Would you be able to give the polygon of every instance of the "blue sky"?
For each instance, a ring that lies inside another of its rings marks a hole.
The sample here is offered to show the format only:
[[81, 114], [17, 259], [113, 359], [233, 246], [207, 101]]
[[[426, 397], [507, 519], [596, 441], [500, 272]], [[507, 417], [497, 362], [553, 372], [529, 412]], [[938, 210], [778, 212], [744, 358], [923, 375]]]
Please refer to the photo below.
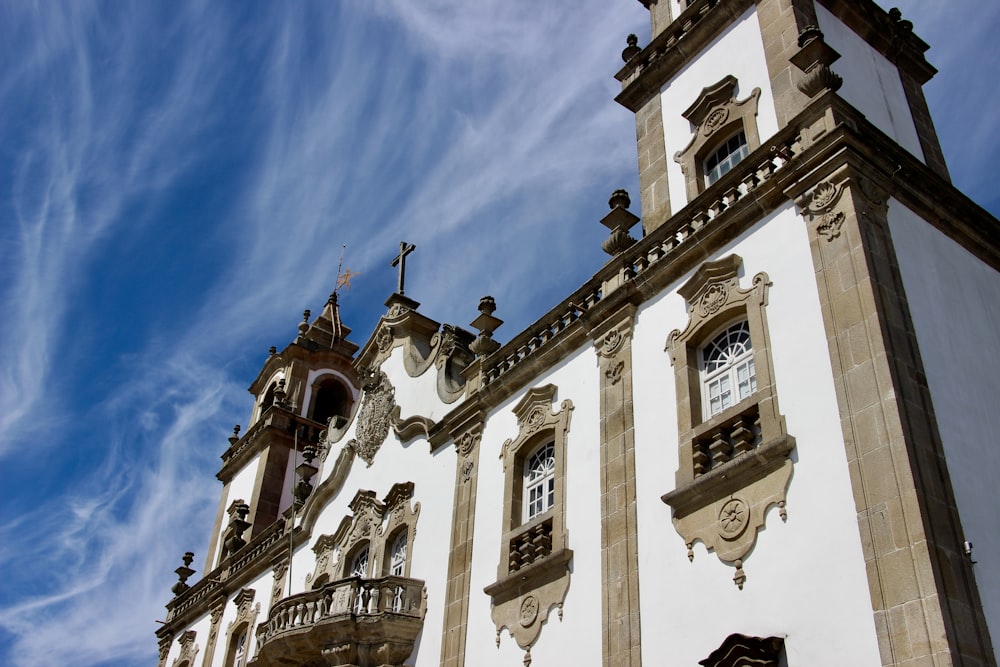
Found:
[[[305, 307], [318, 312], [334, 283], [338, 260], [346, 243], [345, 265], [360, 273], [341, 300], [344, 320], [362, 345], [396, 284], [390, 262], [403, 238], [418, 245], [408, 261], [407, 291], [431, 318], [464, 326], [475, 317], [479, 296], [492, 293], [507, 324], [496, 333], [502, 342], [540, 315], [601, 266], [607, 196], [618, 186], [637, 194], [633, 117], [613, 101], [624, 36], [633, 31], [648, 42], [647, 13], [635, 0], [354, 2], [0, 2], [0, 483], [5, 493], [0, 523], [0, 664], [148, 665], [156, 662], [155, 619], [162, 619], [181, 553], [193, 549], [199, 570], [221, 485], [213, 478], [233, 424], [245, 424], [252, 404], [246, 390], [272, 346], [290, 342]], [[996, 215], [1000, 210], [995, 178], [997, 91], [988, 65], [1000, 59], [994, 28], [1000, 24], [1000, 2], [899, 0], [941, 73], [925, 88], [955, 183]]]

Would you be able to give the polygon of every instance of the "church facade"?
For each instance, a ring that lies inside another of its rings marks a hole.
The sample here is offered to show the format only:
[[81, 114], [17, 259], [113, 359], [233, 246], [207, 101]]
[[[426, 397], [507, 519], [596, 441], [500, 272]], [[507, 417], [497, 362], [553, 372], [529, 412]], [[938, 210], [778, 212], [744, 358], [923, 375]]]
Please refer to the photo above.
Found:
[[249, 428], [235, 431], [222, 458], [220, 503], [200, 579], [186, 553], [159, 637], [161, 667], [461, 665], [995, 665], [1000, 605], [1000, 542], [992, 481], [1000, 476], [1000, 414], [995, 408], [1000, 289], [1000, 223], [952, 187], [920, 86], [935, 74], [909, 21], [866, 0], [641, 0], [651, 13], [651, 42], [628, 38], [617, 101], [636, 114], [641, 219], [624, 191], [613, 192], [606, 217], [608, 263], [527, 329], [496, 341], [503, 308], [485, 296], [469, 326], [438, 323], [404, 292], [403, 273], [410, 244], [401, 244], [399, 288], [364, 345], [351, 342], [334, 293], [317, 318], [307, 313], [294, 342], [271, 353], [250, 389], [255, 399]]

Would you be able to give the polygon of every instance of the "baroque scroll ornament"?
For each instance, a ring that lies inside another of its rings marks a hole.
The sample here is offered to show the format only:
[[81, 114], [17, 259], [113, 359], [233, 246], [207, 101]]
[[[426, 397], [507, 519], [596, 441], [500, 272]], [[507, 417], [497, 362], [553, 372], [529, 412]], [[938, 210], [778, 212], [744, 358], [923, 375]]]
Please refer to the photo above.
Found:
[[376, 370], [365, 385], [365, 395], [359, 412], [356, 438], [349, 443], [357, 454], [361, 458], [370, 466], [378, 450], [388, 435], [391, 425], [391, 414], [395, 406], [394, 389], [384, 371]]

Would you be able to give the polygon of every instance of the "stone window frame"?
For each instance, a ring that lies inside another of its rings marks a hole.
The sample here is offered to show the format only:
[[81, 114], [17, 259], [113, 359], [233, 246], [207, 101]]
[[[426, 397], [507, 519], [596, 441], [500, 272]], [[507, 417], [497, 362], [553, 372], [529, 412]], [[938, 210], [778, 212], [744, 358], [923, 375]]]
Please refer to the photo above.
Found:
[[[531, 388], [512, 409], [518, 421], [518, 435], [504, 442], [500, 456], [504, 473], [503, 531], [496, 581], [483, 589], [493, 601], [492, 614], [499, 642], [502, 629], [506, 628], [521, 648], [528, 649], [536, 639], [551, 609], [557, 607], [561, 619], [563, 602], [568, 589], [572, 556], [565, 522], [566, 506], [566, 463], [568, 436], [573, 405], [569, 399], [562, 401], [558, 411], [551, 410], [558, 389], [554, 384]], [[555, 462], [554, 479], [554, 501], [552, 507], [529, 520], [523, 519], [524, 469], [527, 458], [549, 442], [553, 444]]]
[[[528, 522], [536, 517], [546, 513], [554, 507], [555, 449], [553, 440], [549, 439], [542, 442], [524, 456], [522, 471], [522, 522]], [[541, 476], [536, 480], [530, 479], [533, 471], [532, 461], [545, 450], [552, 449], [552, 470], [543, 470]], [[544, 508], [532, 515], [531, 500], [531, 492], [536, 488], [541, 488], [541, 504]]]
[[680, 166], [684, 176], [687, 198], [690, 202], [708, 187], [704, 165], [707, 159], [741, 130], [745, 134], [747, 150], [751, 153], [760, 146], [757, 118], [761, 89], [756, 86], [744, 100], [736, 100], [738, 81], [733, 75], [727, 75], [718, 82], [703, 89], [693, 104], [681, 114], [693, 125], [694, 134], [686, 147], [674, 154], [674, 159]]
[[395, 483], [382, 501], [377, 500], [374, 490], [359, 490], [349, 504], [352, 514], [343, 518], [335, 533], [320, 535], [312, 549], [316, 558], [315, 570], [306, 576], [306, 584], [313, 590], [334, 581], [350, 578], [353, 560], [363, 546], [369, 548], [369, 560], [364, 580], [388, 575], [388, 560], [392, 542], [405, 530], [407, 537], [407, 554], [402, 577], [411, 578], [412, 556], [421, 506], [419, 502], [413, 503], [414, 482]]
[[[737, 570], [733, 580], [741, 589], [746, 578], [742, 562], [754, 545], [769, 508], [779, 506], [782, 519], [786, 519], [785, 497], [790, 477], [795, 440], [788, 433], [778, 406], [766, 310], [770, 280], [765, 272], [756, 273], [748, 290], [740, 286], [739, 275], [743, 263], [741, 256], [734, 254], [702, 265], [678, 291], [688, 304], [689, 320], [684, 330], [673, 330], [665, 343], [674, 369], [677, 405], [679, 465], [675, 474], [675, 489], [661, 497], [673, 510], [674, 525], [687, 544], [689, 558], [693, 560], [693, 543], [698, 540]], [[747, 398], [708, 418], [703, 407], [703, 378], [700, 357], [705, 346], [724, 328], [744, 320], [748, 323], [757, 383], [756, 390]]]
[[[261, 610], [261, 603], [253, 604], [255, 597], [255, 589], [245, 588], [231, 600], [237, 608], [236, 618], [227, 625], [226, 640], [226, 655], [224, 663], [225, 667], [244, 667], [250, 658], [251, 640], [254, 635], [257, 619]], [[243, 655], [238, 657], [235, 651], [241, 629], [246, 638]]]

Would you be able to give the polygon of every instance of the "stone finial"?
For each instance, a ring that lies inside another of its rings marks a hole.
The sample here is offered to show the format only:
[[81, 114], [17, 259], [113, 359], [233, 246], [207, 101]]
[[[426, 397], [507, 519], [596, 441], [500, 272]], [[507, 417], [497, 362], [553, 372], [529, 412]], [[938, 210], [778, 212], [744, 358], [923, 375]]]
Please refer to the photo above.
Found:
[[622, 60], [627, 63], [634, 57], [642, 51], [637, 45], [638, 43], [638, 37], [634, 34], [629, 34], [626, 41], [628, 46], [621, 53]]
[[242, 427], [238, 424], [234, 426], [232, 435], [228, 439], [231, 446], [234, 446], [239, 439], [239, 434]]
[[627, 210], [631, 200], [626, 190], [617, 188], [612, 194], [609, 200], [611, 211], [600, 221], [611, 230], [611, 235], [602, 243], [602, 247], [609, 255], [618, 255], [637, 241], [629, 235], [629, 229], [638, 222], [639, 218]]
[[189, 566], [192, 563], [194, 556], [193, 552], [186, 552], [183, 557], [183, 565], [175, 569], [175, 572], [178, 576], [179, 580], [171, 589], [175, 596], [178, 596], [190, 588], [186, 581], [196, 571]]
[[484, 357], [493, 353], [500, 347], [500, 343], [492, 339], [492, 333], [504, 322], [492, 315], [496, 309], [496, 304], [493, 296], [485, 296], [481, 298], [478, 308], [481, 314], [469, 324], [480, 332], [477, 338], [470, 344], [470, 348], [477, 356]]
[[311, 315], [311, 311], [308, 309], [303, 310], [303, 318], [302, 322], [298, 325], [298, 329], [300, 336], [304, 336], [309, 328], [309, 324], [308, 320]]
[[831, 69], [830, 65], [842, 56], [825, 42], [822, 31], [816, 25], [809, 25], [801, 30], [798, 37], [798, 45], [801, 49], [790, 58], [791, 62], [805, 74], [796, 83], [797, 88], [808, 96], [813, 97], [826, 90], [837, 91], [843, 83], [842, 78]]
[[231, 555], [243, 547], [247, 544], [242, 535], [251, 524], [246, 519], [250, 509], [248, 505], [242, 500], [236, 500], [229, 506], [228, 513], [230, 517], [230, 522], [225, 535], [224, 546], [227, 554]]
[[903, 19], [901, 9], [894, 7], [888, 11], [889, 18], [893, 21], [893, 33], [896, 38], [907, 36], [912, 33], [913, 25], [911, 21]]
[[317, 455], [316, 447], [310, 444], [304, 447], [302, 454], [303, 462], [296, 466], [296, 472], [300, 478], [294, 489], [295, 501], [295, 509], [299, 511], [312, 491], [311, 479], [318, 472], [318, 468], [312, 464]]
[[269, 349], [269, 356], [274, 356], [277, 352], [276, 346], [270, 346]]

